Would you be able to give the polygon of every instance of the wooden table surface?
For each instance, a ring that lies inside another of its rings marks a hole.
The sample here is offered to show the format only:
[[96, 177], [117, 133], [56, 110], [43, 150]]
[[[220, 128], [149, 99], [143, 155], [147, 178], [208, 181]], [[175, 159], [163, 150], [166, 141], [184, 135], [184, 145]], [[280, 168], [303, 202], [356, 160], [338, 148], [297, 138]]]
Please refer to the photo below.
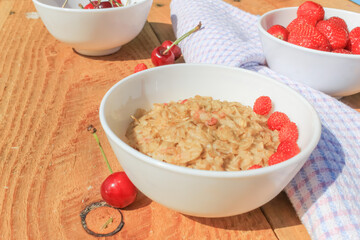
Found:
[[[104, 57], [86, 57], [78, 55], [69, 47], [53, 38], [46, 29], [41, 20], [26, 17], [28, 12], [36, 12], [31, 0], [0, 0], [0, 195], [0, 240], [17, 239], [21, 240], [32, 239], [56, 240], [77, 239], [97, 239], [84, 231], [81, 225], [79, 214], [90, 203], [101, 200], [99, 189], [101, 183], [109, 173], [93, 137], [85, 129], [90, 123], [97, 127], [100, 140], [114, 170], [122, 170], [107, 141], [99, 122], [98, 111], [100, 101], [108, 89], [123, 78], [133, 73], [134, 67], [139, 63], [146, 63], [149, 67], [153, 67], [150, 58], [151, 51], [164, 40], [174, 40], [170, 17], [169, 0], [154, 0], [146, 25], [138, 37], [115, 54]], [[105, 239], [310, 239], [308, 233], [299, 220], [286, 195], [281, 193], [269, 203], [251, 212], [232, 217], [212, 219], [185, 216], [164, 207], [139, 194], [135, 203], [123, 211], [126, 226], [118, 233]], [[297, 6], [303, 2], [299, 0], [244, 0], [238, 1], [226, 0], [231, 4], [253, 14], [262, 14], [270, 10], [283, 7]], [[324, 6], [360, 12], [360, 6], [346, 0], [318, 0]], [[341, 100], [355, 109], [360, 109], [360, 93]]]

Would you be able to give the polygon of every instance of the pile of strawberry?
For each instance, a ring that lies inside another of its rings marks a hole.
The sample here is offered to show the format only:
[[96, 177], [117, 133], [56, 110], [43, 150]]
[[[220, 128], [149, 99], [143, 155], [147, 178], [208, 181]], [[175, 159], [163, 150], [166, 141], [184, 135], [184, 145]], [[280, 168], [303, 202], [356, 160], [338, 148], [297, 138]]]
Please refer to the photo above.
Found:
[[[288, 116], [282, 112], [276, 111], [271, 113], [267, 121], [268, 128], [273, 131], [279, 131], [279, 139], [280, 143], [278, 147], [276, 152], [269, 157], [268, 164], [269, 166], [274, 165], [287, 160], [293, 157], [299, 153], [300, 149], [297, 143], [298, 137], [299, 135], [297, 125], [293, 122], [291, 122]], [[257, 98], [253, 106], [253, 111], [257, 114], [265, 116], [269, 114], [272, 108], [272, 102], [269, 96], [261, 96]], [[261, 165], [256, 164], [252, 166], [247, 170], [261, 168]]]
[[353, 28], [350, 32], [345, 21], [341, 18], [336, 16], [324, 19], [325, 12], [323, 8], [320, 4], [311, 1], [307, 1], [300, 5], [297, 11], [297, 17], [286, 27], [279, 25], [273, 25], [267, 32], [278, 38], [293, 44], [304, 47], [317, 50], [348, 54], [360, 54], [360, 27]]

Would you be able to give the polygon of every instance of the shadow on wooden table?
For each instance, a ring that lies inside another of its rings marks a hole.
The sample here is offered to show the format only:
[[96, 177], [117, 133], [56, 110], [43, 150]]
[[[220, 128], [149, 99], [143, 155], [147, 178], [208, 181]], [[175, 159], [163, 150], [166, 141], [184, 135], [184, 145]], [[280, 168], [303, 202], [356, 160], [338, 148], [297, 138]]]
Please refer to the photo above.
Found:
[[[158, 23], [154, 22], [147, 22], [143, 29], [137, 37], [130, 42], [122, 46], [119, 51], [111, 55], [95, 57], [91, 56], [86, 56], [76, 53], [77, 54], [86, 58], [91, 59], [95, 61], [127, 61], [131, 60], [138, 61], [151, 58], [151, 54], [154, 48], [160, 45], [162, 41], [168, 40], [175, 41], [175, 37], [172, 28], [171, 24]], [[157, 31], [161, 31], [162, 35], [156, 35]], [[154, 33], [153, 29], [156, 30]]]
[[[175, 41], [176, 39], [176, 37], [173, 30], [173, 26], [170, 24], [161, 23], [157, 22], [149, 22], [150, 25], [152, 29], [153, 29], [156, 36], [161, 43], [164, 41], [168, 40]], [[157, 33], [161, 33], [162, 34], [157, 34]]]
[[267, 229], [270, 227], [265, 217], [261, 212], [260, 208], [259, 208], [252, 211], [242, 214], [234, 216], [229, 217], [217, 218], [207, 218], [188, 216], [190, 215], [183, 215], [186, 217], [201, 224], [217, 228], [229, 230], [236, 230], [247, 231]]
[[144, 195], [143, 193], [139, 191], [137, 195], [137, 196], [136, 200], [132, 204], [127, 207], [126, 206], [126, 210], [134, 210], [146, 207], [152, 203], [152, 200]]
[[349, 96], [344, 97], [339, 100], [352, 108], [358, 109], [356, 110], [360, 112], [360, 93], [359, 93]]

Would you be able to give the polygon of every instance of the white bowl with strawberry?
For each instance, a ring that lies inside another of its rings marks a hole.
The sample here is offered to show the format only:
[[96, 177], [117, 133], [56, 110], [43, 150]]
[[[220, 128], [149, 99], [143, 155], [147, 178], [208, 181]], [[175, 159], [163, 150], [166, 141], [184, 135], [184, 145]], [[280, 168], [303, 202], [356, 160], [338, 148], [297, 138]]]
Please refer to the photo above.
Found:
[[348, 11], [323, 7], [315, 2], [308, 1], [297, 7], [284, 8], [271, 11], [261, 16], [258, 22], [258, 26], [264, 52], [268, 66], [275, 71], [318, 90], [335, 97], [342, 97], [360, 92], [360, 14]]
[[[276, 196], [291, 180], [304, 164], [318, 143], [321, 133], [321, 125], [317, 114], [313, 107], [298, 93], [287, 86], [267, 77], [248, 70], [217, 65], [201, 64], [171, 64], [141, 71], [127, 77], [116, 84], [106, 93], [101, 103], [99, 112], [101, 124], [113, 150], [126, 174], [135, 186], [143, 193], [151, 199], [171, 209], [190, 215], [206, 217], [222, 217], [235, 215], [250, 211], [266, 203]], [[282, 158], [282, 153], [279, 149], [282, 141], [273, 156], [277, 153], [279, 158], [269, 158], [267, 166], [250, 170], [254, 166], [240, 171], [218, 171], [202, 170], [170, 164], [150, 157], [131, 147], [125, 135], [129, 125], [134, 120], [130, 117], [140, 108], [149, 110], [153, 103], [167, 103], [193, 97], [194, 95], [207, 96], [224, 101], [234, 101], [253, 108], [254, 113], [269, 116], [267, 123], [270, 129], [269, 121], [277, 125], [282, 120], [275, 120], [276, 116], [287, 115], [289, 119], [297, 125], [298, 133], [293, 143], [301, 150], [295, 156]], [[261, 96], [269, 96], [272, 105], [268, 108], [268, 101], [262, 101], [264, 108], [258, 105]]]
[[67, 44], [80, 54], [90, 56], [99, 56], [108, 55], [117, 52], [121, 47], [135, 38], [141, 31], [145, 23], [152, 4], [152, 0], [91, 0], [93, 1], [85, 0], [33, 0], [35, 7], [48, 31], [58, 40]]

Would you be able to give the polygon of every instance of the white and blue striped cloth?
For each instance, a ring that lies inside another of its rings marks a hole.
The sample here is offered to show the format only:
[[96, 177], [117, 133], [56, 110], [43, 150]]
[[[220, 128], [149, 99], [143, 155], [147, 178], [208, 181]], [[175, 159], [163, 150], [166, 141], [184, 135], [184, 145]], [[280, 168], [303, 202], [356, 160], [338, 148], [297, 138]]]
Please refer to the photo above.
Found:
[[302, 84], [291, 80], [273, 71], [266, 66], [261, 44], [256, 25], [258, 17], [250, 14], [219, 0], [171, 0], [171, 16], [173, 28], [177, 38], [191, 29], [201, 21], [205, 28], [179, 43], [186, 63], [212, 63], [249, 69], [271, 77], [290, 86], [304, 96], [316, 108], [322, 123], [322, 134], [319, 144], [301, 170], [285, 189], [285, 190], [299, 217], [313, 239], [360, 239], [360, 114], [337, 100]]
[[353, 2], [359, 5], [360, 5], [360, 0], [350, 0]]

